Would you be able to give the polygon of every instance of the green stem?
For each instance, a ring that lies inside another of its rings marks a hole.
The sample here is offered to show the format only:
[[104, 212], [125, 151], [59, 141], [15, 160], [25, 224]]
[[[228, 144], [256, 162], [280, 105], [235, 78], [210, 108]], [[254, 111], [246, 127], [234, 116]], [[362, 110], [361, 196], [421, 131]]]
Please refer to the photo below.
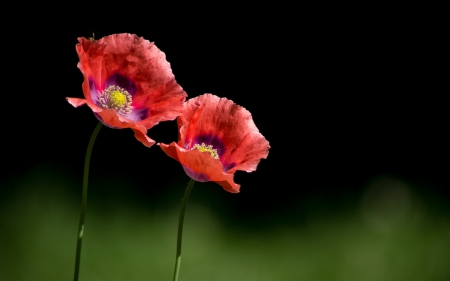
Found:
[[95, 128], [91, 136], [88, 146], [85, 158], [83, 179], [82, 202], [81, 211], [79, 221], [78, 233], [77, 237], [76, 256], [75, 260], [74, 281], [78, 281], [80, 262], [81, 248], [83, 235], [85, 215], [86, 215], [87, 200], [88, 182], [89, 167], [92, 150], [95, 140], [102, 126], [100, 121]]
[[184, 216], [189, 196], [192, 188], [195, 182], [192, 178], [190, 180], [186, 189], [182, 204], [180, 211], [179, 221], [178, 226], [177, 243], [176, 258], [175, 266], [174, 275], [173, 281], [177, 281], [178, 279], [180, 264], [181, 258], [181, 254], [182, 234], [183, 230]]

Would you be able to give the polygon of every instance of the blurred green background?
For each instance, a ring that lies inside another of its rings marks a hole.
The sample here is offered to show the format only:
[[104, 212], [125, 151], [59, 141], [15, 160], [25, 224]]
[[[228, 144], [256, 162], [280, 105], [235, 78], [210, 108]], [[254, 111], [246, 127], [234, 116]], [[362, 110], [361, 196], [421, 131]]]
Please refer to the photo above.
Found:
[[[361, 280], [448, 280], [450, 276], [450, 220], [448, 202], [432, 194], [421, 194], [421, 190], [401, 178], [380, 175], [367, 182], [360, 196], [352, 196], [339, 203], [326, 202], [320, 195], [309, 198], [307, 204], [285, 206], [270, 214], [239, 217], [233, 205], [226, 204], [228, 194], [217, 185], [206, 183], [196, 183], [187, 210], [184, 231], [180, 280]], [[170, 180], [167, 185], [159, 187], [163, 190], [158, 198], [145, 198], [133, 191], [133, 179], [112, 174], [107, 178], [100, 178], [92, 171], [87, 217], [84, 234], [80, 280], [171, 280], [174, 264], [178, 213], [187, 177]], [[1, 181], [2, 187], [8, 186], [7, 192], [2, 194], [0, 224], [0, 280], [71, 280], [73, 268], [80, 200], [77, 193], [81, 191], [81, 179], [54, 163], [45, 162], [31, 168], [21, 177]]]

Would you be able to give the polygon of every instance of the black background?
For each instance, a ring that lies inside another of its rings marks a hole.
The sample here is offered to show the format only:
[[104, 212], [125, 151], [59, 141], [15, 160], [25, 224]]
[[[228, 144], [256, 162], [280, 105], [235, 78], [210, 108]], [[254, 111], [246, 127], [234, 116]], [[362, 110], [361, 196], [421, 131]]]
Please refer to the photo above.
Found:
[[[3, 118], [2, 141], [4, 166], [2, 174], [8, 178], [19, 177], [41, 162], [51, 162], [75, 174], [81, 180], [84, 155], [90, 135], [98, 121], [88, 107], [74, 108], [66, 102], [65, 97], [82, 97], [82, 76], [77, 67], [78, 58], [75, 49], [78, 37], [91, 37], [94, 31], [96, 39], [115, 33], [134, 33], [154, 43], [165, 53], [177, 80], [191, 98], [206, 93], [228, 98], [250, 111], [258, 128], [271, 144], [269, 155], [253, 173], [237, 172], [235, 181], [242, 185], [240, 195], [222, 193], [240, 215], [265, 215], [277, 209], [306, 204], [311, 198], [321, 196], [332, 205], [360, 194], [369, 180], [380, 175], [392, 175], [414, 184], [420, 192], [431, 193], [448, 201], [450, 197], [447, 181], [448, 169], [448, 104], [445, 98], [448, 91], [444, 84], [441, 35], [432, 27], [439, 26], [439, 19], [420, 13], [410, 13], [404, 9], [361, 7], [356, 14], [345, 7], [264, 7], [213, 9], [209, 12], [191, 7], [190, 12], [182, 13], [183, 9], [155, 8], [149, 9], [112, 7], [115, 13], [83, 7], [68, 8], [56, 7], [57, 12], [40, 14], [32, 17], [18, 16], [16, 21], [30, 23], [23, 30], [17, 25], [5, 30], [3, 43]], [[175, 191], [179, 198], [188, 179], [179, 164], [165, 155], [156, 145], [148, 149], [134, 139], [132, 131], [103, 128], [96, 141], [91, 162], [91, 175], [107, 177], [109, 173], [120, 173], [134, 181], [126, 191], [154, 201], [162, 193], [161, 188], [178, 177], [182, 186]], [[149, 130], [148, 135], [157, 141], [168, 143], [177, 139], [176, 121], [162, 123]]]

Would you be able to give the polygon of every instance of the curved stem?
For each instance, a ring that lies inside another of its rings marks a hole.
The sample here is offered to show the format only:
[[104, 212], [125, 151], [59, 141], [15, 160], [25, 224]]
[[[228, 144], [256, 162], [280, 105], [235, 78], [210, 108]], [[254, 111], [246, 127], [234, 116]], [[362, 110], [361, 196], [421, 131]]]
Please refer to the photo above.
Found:
[[92, 150], [95, 140], [102, 126], [100, 121], [95, 128], [91, 136], [88, 146], [85, 158], [83, 179], [82, 202], [81, 211], [79, 221], [78, 233], [77, 237], [76, 256], [75, 260], [74, 281], [78, 281], [80, 262], [81, 248], [83, 235], [85, 215], [86, 215], [87, 200], [88, 182], [89, 167]]
[[181, 258], [181, 254], [182, 234], [183, 230], [184, 216], [187, 204], [188, 199], [192, 188], [195, 182], [192, 178], [190, 180], [186, 189], [182, 204], [180, 211], [179, 221], [178, 226], [177, 243], [176, 256], [174, 275], [173, 281], [177, 281], [178, 279], [180, 264]]

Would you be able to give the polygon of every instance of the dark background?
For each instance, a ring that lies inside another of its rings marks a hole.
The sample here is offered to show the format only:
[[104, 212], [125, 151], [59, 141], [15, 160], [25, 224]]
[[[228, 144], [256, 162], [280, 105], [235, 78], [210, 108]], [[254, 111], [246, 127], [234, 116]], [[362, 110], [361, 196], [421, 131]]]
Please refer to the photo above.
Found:
[[[431, 182], [436, 191], [448, 198], [449, 194], [445, 187], [448, 153], [446, 132], [448, 116], [439, 66], [439, 40], [429, 28], [431, 24], [420, 17], [392, 11], [352, 14], [338, 10], [305, 8], [308, 12], [283, 17], [284, 10], [266, 10], [262, 13], [235, 12], [224, 18], [216, 12], [172, 21], [149, 16], [148, 23], [109, 20], [110, 25], [98, 19], [89, 24], [80, 20], [80, 26], [60, 14], [54, 22], [40, 22], [26, 31], [9, 35], [5, 55], [7, 69], [6, 73], [4, 146], [8, 173], [18, 173], [46, 159], [63, 163], [75, 171], [80, 171], [89, 137], [97, 121], [86, 106], [75, 110], [65, 101], [65, 97], [82, 97], [82, 75], [76, 66], [78, 61], [75, 46], [78, 37], [90, 37], [94, 31], [96, 38], [122, 32], [134, 33], [153, 42], [165, 53], [177, 80], [191, 98], [206, 93], [227, 97], [250, 111], [258, 128], [271, 144], [269, 158], [261, 162], [256, 173], [237, 173], [236, 181], [242, 184], [242, 193], [237, 197], [246, 202], [252, 198], [276, 205], [292, 200], [300, 200], [310, 193], [341, 193], [342, 187], [356, 193], [365, 181], [381, 173], [387, 173], [413, 181]], [[173, 175], [182, 176], [182, 169], [162, 154], [156, 146], [149, 150], [136, 144], [131, 132], [106, 129], [101, 132], [93, 157], [94, 169], [106, 174], [111, 167], [99, 163], [119, 162], [121, 171], [133, 173], [143, 183], [151, 176], [153, 182], [163, 183]], [[148, 135], [159, 142], [170, 142], [177, 139], [176, 122], [165, 122], [151, 129]], [[291, 184], [303, 182], [294, 191], [306, 194], [293, 197]], [[58, 23], [68, 28], [58, 29]], [[139, 192], [154, 192], [142, 188]], [[156, 176], [149, 175], [151, 169]]]
[[[87, 106], [75, 109], [65, 101], [65, 97], [82, 97], [82, 76], [77, 66], [78, 59], [75, 49], [78, 37], [91, 37], [93, 31], [97, 39], [115, 33], [134, 33], [154, 43], [165, 53], [177, 80], [191, 98], [207, 92], [227, 98], [251, 111], [256, 125], [271, 145], [268, 158], [262, 161], [254, 173], [237, 172], [234, 180], [242, 186], [240, 194], [230, 194], [213, 184], [196, 184], [194, 200], [212, 202], [210, 207], [229, 223], [269, 229], [275, 225], [294, 225], [304, 222], [311, 212], [323, 212], [324, 216], [347, 210], [351, 213], [365, 193], [369, 183], [379, 178], [393, 178], [406, 183], [413, 192], [440, 215], [447, 217], [450, 197], [448, 186], [448, 113], [443, 81], [441, 43], [436, 31], [430, 28], [439, 24], [439, 17], [431, 21], [427, 14], [411, 14], [402, 9], [379, 11], [363, 8], [357, 15], [344, 9], [306, 7], [299, 11], [254, 7], [255, 10], [190, 14], [180, 18], [168, 11], [166, 16], [150, 12], [146, 17], [94, 16], [86, 10], [82, 18], [66, 18], [62, 12], [47, 21], [43, 18], [25, 30], [5, 30], [3, 89], [4, 124], [2, 136], [3, 156], [1, 202], [6, 206], [15, 191], [9, 185], [43, 163], [57, 167], [79, 181], [69, 188], [76, 201], [80, 195], [84, 156], [89, 138], [98, 121]], [[131, 130], [115, 130], [103, 127], [94, 146], [91, 164], [91, 204], [114, 198], [154, 206], [173, 205], [176, 209], [188, 179], [178, 162], [167, 157], [156, 145], [148, 149], [135, 140]], [[168, 143], [177, 139], [176, 121], [162, 123], [149, 130], [148, 135], [158, 142]], [[127, 184], [126, 188], [101, 183], [113, 173]]]

